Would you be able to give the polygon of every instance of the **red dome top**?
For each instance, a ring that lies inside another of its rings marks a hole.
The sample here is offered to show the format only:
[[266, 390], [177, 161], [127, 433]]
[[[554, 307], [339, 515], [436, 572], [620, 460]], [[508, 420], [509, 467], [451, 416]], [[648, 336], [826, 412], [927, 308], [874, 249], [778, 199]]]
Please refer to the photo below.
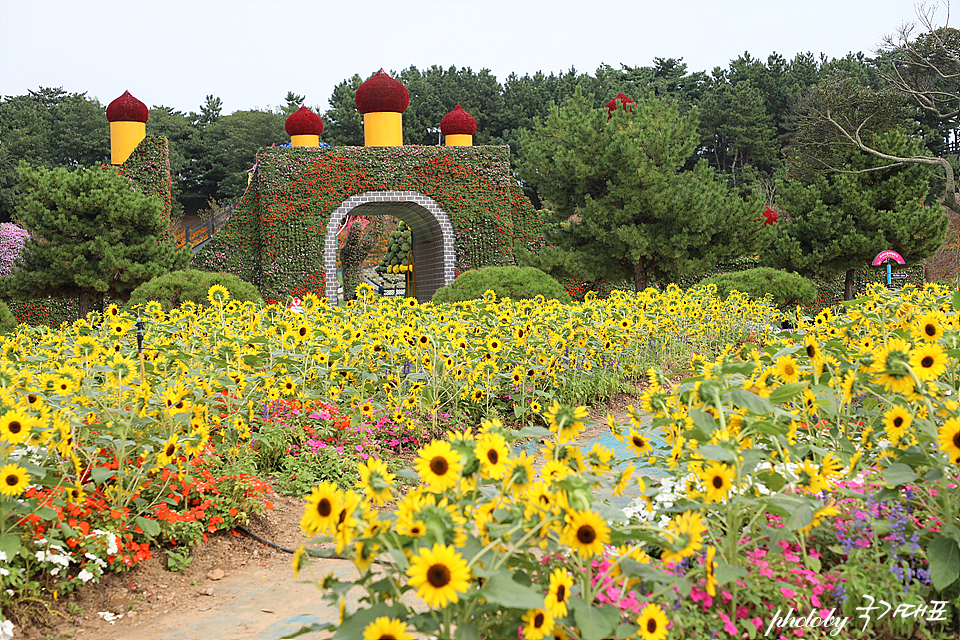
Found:
[[778, 219], [778, 213], [772, 209], [768, 205], [762, 215], [765, 218], [764, 223], [766, 225], [771, 225], [777, 223]]
[[381, 112], [395, 112], [402, 113], [409, 106], [409, 93], [404, 85], [391, 77], [381, 68], [377, 73], [362, 84], [356, 92], [355, 103], [358, 110], [361, 114]]
[[288, 135], [292, 136], [297, 135], [320, 135], [323, 130], [323, 124], [321, 118], [308, 108], [302, 105], [299, 109], [288, 117], [285, 122], [285, 129]]
[[621, 105], [625, 111], [628, 110], [627, 104], [635, 104], [635, 101], [631, 99], [621, 92], [617, 96], [607, 103], [606, 106], [608, 109], [608, 120], [612, 115], [613, 111], [617, 109]]
[[441, 133], [444, 135], [453, 135], [457, 134], [470, 135], [474, 135], [477, 130], [477, 122], [470, 114], [463, 110], [459, 102], [454, 109], [442, 118], [441, 123]]
[[145, 104], [130, 94], [129, 91], [125, 91], [122, 95], [109, 104], [106, 110], [106, 117], [109, 122], [116, 122], [120, 121], [133, 122], [141, 122], [146, 123], [149, 116], [148, 108]]

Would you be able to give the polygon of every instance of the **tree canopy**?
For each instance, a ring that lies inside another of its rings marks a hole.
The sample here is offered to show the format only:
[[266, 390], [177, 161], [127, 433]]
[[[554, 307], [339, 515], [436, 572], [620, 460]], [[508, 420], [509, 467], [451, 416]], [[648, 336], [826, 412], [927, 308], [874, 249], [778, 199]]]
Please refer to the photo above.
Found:
[[639, 292], [655, 281], [671, 283], [684, 276], [705, 271], [719, 261], [751, 252], [761, 236], [761, 207], [736, 197], [703, 160], [686, 169], [698, 142], [696, 110], [683, 114], [675, 101], [650, 95], [639, 98], [629, 111], [592, 108], [592, 98], [578, 92], [561, 107], [552, 106], [546, 119], [521, 137], [523, 179], [537, 188], [553, 210], [549, 215], [548, 246], [536, 256], [528, 254], [527, 261], [549, 273], [610, 282], [631, 281]]

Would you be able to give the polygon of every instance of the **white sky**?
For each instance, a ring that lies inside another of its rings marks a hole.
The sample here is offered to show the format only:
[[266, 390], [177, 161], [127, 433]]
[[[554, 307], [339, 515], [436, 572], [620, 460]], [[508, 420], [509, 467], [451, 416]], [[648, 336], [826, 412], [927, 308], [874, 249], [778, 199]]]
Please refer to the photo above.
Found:
[[[86, 92], [106, 105], [127, 90], [150, 106], [165, 105], [185, 112], [198, 110], [208, 93], [222, 98], [225, 115], [237, 110], [280, 106], [288, 90], [306, 96], [306, 104], [324, 109], [335, 85], [356, 73], [366, 78], [382, 67], [395, 72], [413, 65], [423, 70], [433, 65], [489, 69], [502, 82], [509, 73], [562, 72], [572, 68], [592, 74], [600, 64], [650, 66], [654, 57], [683, 58], [690, 71], [708, 71], [746, 53], [763, 60], [774, 51], [789, 60], [797, 53], [812, 52], [833, 58], [860, 51], [870, 56], [882, 37], [916, 18], [916, 0], [357, 0], [0, 0], [0, 95], [20, 95], [39, 87], [62, 87], [69, 92]], [[937, 12], [938, 25], [946, 19], [945, 6]]]

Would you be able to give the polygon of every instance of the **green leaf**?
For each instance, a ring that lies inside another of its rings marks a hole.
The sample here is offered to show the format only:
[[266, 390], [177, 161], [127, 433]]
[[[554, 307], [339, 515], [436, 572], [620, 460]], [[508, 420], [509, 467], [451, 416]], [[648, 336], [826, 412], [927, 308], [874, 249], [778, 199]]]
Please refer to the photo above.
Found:
[[741, 567], [730, 565], [725, 562], [721, 556], [717, 555], [715, 559], [717, 566], [715, 573], [715, 577], [720, 585], [724, 585], [735, 581], [746, 574], [746, 570]]
[[767, 470], [756, 473], [756, 478], [761, 482], [772, 492], [776, 493], [784, 486], [786, 482], [783, 476], [777, 473]]
[[544, 595], [536, 589], [530, 586], [526, 586], [516, 581], [511, 573], [507, 571], [502, 571], [487, 579], [479, 593], [488, 603], [495, 604], [511, 608], [529, 609], [542, 608], [544, 603]]
[[512, 435], [516, 438], [537, 438], [550, 437], [552, 434], [548, 428], [536, 426], [528, 426], [523, 428], [519, 431]]
[[960, 311], [960, 289], [959, 289], [953, 293], [951, 300], [951, 304], [954, 311]]
[[896, 487], [912, 482], [918, 478], [918, 475], [908, 466], [904, 464], [896, 463], [891, 465], [884, 470], [883, 475], [885, 482]]
[[789, 383], [776, 388], [771, 393], [768, 399], [770, 403], [777, 405], [792, 401], [801, 394], [808, 383], [804, 382], [797, 382], [795, 383]]
[[736, 459], [736, 454], [719, 445], [703, 445], [698, 448], [698, 450], [707, 460], [725, 462], [734, 462]]
[[104, 484], [107, 480], [115, 475], [116, 470], [101, 466], [94, 466], [91, 470], [91, 477], [95, 483], [99, 485]]
[[701, 429], [705, 435], [709, 435], [715, 431], [718, 425], [712, 415], [701, 410], [694, 409], [689, 411], [689, 414], [695, 425]]
[[943, 591], [957, 580], [960, 575], [960, 545], [957, 541], [938, 534], [934, 534], [926, 551], [930, 572], [931, 583], [936, 590]]
[[814, 512], [809, 504], [801, 504], [791, 513], [786, 523], [787, 528], [791, 531], [796, 531], [809, 525], [813, 522], [814, 516]]
[[475, 624], [464, 621], [458, 621], [454, 636], [454, 640], [479, 640], [479, 630]]
[[582, 640], [601, 640], [612, 637], [614, 632], [620, 621], [619, 609], [612, 605], [599, 606], [587, 604], [579, 597], [574, 597], [569, 600], [569, 606], [572, 611], [576, 626], [580, 628]]
[[21, 548], [21, 536], [9, 534], [5, 534], [0, 536], [0, 552], [6, 553], [7, 561], [8, 563], [12, 561]]
[[736, 387], [729, 390], [729, 395], [735, 405], [746, 408], [752, 413], [758, 415], [767, 415], [773, 411], [773, 405], [770, 400], [763, 398], [741, 388]]
[[136, 524], [143, 531], [145, 535], [152, 538], [158, 536], [161, 530], [159, 523], [154, 520], [149, 519], [142, 516], [138, 516], [134, 519]]

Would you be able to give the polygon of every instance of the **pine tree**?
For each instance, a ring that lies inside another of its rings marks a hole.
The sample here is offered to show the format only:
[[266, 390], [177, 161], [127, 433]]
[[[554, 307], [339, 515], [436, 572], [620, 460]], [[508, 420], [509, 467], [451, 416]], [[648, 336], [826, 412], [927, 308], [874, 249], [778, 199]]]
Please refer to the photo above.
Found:
[[[854, 278], [856, 270], [870, 263], [877, 254], [886, 249], [896, 250], [909, 262], [922, 260], [936, 252], [945, 240], [949, 221], [942, 207], [931, 194], [930, 172], [918, 164], [887, 165], [884, 160], [867, 153], [859, 153], [851, 157], [841, 173], [814, 176], [805, 180], [794, 179], [778, 184], [778, 205], [783, 214], [778, 225], [777, 234], [761, 260], [769, 266], [796, 271], [802, 275], [830, 279], [845, 273], [845, 300], [854, 298]], [[874, 147], [892, 155], [911, 156], [922, 153], [918, 143], [908, 140], [903, 133], [891, 131], [876, 137], [872, 142]]]
[[184, 268], [189, 260], [189, 252], [176, 253], [174, 239], [169, 233], [169, 218], [164, 214], [160, 198], [143, 196], [134, 180], [120, 175], [113, 167], [95, 167], [70, 171], [63, 168], [35, 169], [23, 164], [19, 169], [23, 199], [17, 218], [17, 223], [31, 233], [14, 274], [0, 280], [0, 291], [6, 296], [29, 299], [43, 297], [79, 297], [80, 317], [86, 317], [91, 301], [106, 296], [123, 300], [138, 286], [154, 277], [176, 269]]
[[730, 192], [704, 160], [689, 167], [698, 142], [696, 110], [682, 115], [674, 102], [650, 96], [637, 101], [629, 111], [591, 108], [592, 99], [578, 92], [561, 107], [552, 106], [548, 118], [522, 137], [522, 178], [536, 189], [553, 210], [548, 219], [547, 241], [550, 246], [535, 255], [521, 252], [521, 260], [552, 274], [612, 282], [632, 281], [638, 292], [653, 282], [676, 282], [680, 277], [703, 273], [721, 261], [751, 253], [763, 234], [761, 219], [762, 204], [748, 204]]

